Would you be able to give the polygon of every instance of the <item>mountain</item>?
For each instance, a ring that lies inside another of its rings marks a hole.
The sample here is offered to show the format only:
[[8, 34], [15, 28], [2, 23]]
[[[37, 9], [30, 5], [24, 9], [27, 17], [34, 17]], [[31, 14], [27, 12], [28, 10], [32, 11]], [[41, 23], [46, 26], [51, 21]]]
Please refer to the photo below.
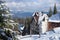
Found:
[[32, 17], [33, 12], [24, 12], [16, 11], [18, 12], [14, 11], [16, 12], [10, 12], [14, 14], [14, 16], [12, 17], [17, 18], [21, 18]]
[[[21, 18], [32, 17], [32, 16], [34, 12], [29, 12], [17, 11], [11, 11], [13, 12], [10, 12], [14, 14], [15, 15], [11, 17], [15, 18]], [[42, 13], [48, 14], [48, 12], [44, 12]]]

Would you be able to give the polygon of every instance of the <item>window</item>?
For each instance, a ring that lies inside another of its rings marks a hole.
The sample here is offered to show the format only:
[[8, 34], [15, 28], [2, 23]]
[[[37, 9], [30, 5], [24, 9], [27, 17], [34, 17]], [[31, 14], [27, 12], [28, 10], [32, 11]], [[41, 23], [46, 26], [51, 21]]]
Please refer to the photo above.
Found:
[[52, 23], [51, 25], [55, 27], [60, 27], [60, 23]]
[[45, 18], [42, 20], [45, 21]]

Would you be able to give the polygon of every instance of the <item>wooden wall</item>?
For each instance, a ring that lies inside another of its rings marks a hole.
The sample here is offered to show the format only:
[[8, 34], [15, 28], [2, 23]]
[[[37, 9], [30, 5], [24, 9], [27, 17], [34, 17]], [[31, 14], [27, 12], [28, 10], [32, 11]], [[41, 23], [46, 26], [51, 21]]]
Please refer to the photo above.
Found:
[[52, 28], [60, 27], [60, 23], [52, 22], [48, 22], [48, 31], [54, 29]]

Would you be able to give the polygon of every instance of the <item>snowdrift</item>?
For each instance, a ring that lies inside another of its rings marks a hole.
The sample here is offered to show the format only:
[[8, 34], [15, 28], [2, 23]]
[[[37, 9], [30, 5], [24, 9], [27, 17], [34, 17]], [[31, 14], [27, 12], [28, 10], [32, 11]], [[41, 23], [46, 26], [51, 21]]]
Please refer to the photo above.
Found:
[[31, 35], [21, 36], [17, 35], [16, 38], [19, 40], [60, 40], [60, 27], [56, 28], [54, 28], [54, 29], [45, 33], [41, 34], [40, 38], [39, 39], [39, 35]]

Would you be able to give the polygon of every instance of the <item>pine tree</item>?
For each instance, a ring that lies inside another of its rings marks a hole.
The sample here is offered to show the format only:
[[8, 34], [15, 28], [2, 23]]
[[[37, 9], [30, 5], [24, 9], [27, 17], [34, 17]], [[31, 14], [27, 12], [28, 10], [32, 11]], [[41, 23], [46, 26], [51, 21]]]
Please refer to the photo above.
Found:
[[2, 3], [4, 2], [0, 1], [0, 29], [1, 27], [2, 29], [5, 24], [4, 23], [4, 17], [1, 15], [4, 13], [3, 6], [1, 4]]
[[49, 12], [48, 16], [51, 17], [52, 15], [52, 11], [51, 6]]
[[54, 6], [54, 10], [53, 14], [56, 14], [57, 12], [56, 3]]
[[[4, 18], [2, 15], [2, 13], [0, 13], [0, 27], [2, 27], [4, 23], [3, 17]], [[1, 10], [0, 9], [0, 11], [1, 11]]]
[[3, 28], [5, 25], [5, 21], [3, 20], [6, 18], [2, 15], [4, 15], [8, 13], [9, 13], [9, 8], [8, 10], [4, 3], [6, 2], [0, 0], [0, 28]]

